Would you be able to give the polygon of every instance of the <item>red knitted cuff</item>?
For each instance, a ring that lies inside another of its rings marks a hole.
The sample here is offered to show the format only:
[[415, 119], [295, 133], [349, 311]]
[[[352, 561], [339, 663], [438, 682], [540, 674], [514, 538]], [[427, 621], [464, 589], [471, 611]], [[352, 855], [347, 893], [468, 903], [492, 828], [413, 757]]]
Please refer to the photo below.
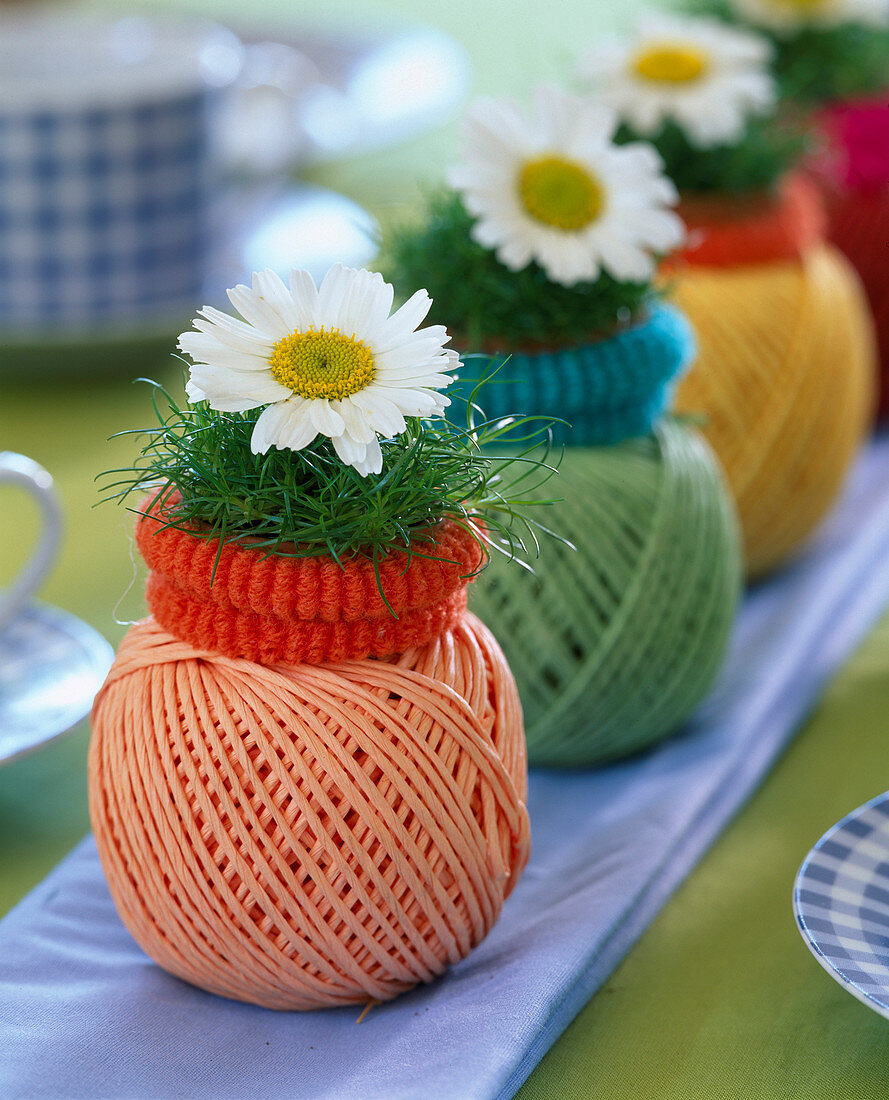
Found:
[[219, 540], [202, 538], [174, 528], [163, 529], [163, 511], [158, 504], [149, 510], [147, 500], [136, 528], [136, 542], [150, 570], [146, 595], [152, 615], [168, 632], [194, 646], [266, 664], [315, 663], [372, 657], [387, 657], [425, 643], [454, 626], [465, 609], [467, 577], [482, 565], [483, 551], [475, 537], [453, 521], [445, 521], [435, 533], [435, 546], [418, 546], [419, 553], [432, 553], [446, 561], [409, 556], [400, 549], [379, 563], [380, 583], [396, 619], [382, 598], [372, 562], [359, 558], [344, 560], [341, 566], [327, 556], [300, 558], [270, 556], [241, 544], [225, 543], [219, 552]]
[[725, 266], [795, 259], [824, 236], [826, 223], [823, 206], [817, 187], [803, 175], [790, 175], [782, 181], [776, 196], [761, 195], [737, 198], [725, 196], [684, 196], [678, 210], [688, 229], [688, 243], [681, 253], [671, 259], [671, 266], [683, 264]]

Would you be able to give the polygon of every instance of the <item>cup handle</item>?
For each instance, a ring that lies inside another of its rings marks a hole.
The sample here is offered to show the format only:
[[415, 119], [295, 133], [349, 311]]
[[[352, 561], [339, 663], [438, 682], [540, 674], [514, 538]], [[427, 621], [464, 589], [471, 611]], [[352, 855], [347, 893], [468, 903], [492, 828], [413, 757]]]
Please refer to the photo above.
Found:
[[55, 559], [62, 535], [62, 520], [60, 506], [53, 488], [53, 480], [50, 474], [36, 462], [25, 456], [9, 451], [0, 453], [0, 484], [12, 484], [30, 493], [38, 503], [41, 511], [42, 527], [37, 544], [29, 560], [10, 586], [0, 597], [0, 632], [21, 612], [50, 570]]

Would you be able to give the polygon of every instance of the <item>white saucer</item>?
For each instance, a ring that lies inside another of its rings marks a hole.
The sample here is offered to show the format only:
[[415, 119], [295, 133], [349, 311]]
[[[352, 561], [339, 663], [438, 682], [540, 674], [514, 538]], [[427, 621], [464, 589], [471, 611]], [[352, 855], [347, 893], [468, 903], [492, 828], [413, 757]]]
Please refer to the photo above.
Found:
[[87, 714], [112, 662], [114, 653], [108, 642], [91, 627], [72, 615], [50, 606], [34, 603], [0, 633], [0, 766], [36, 750], [70, 730]]
[[305, 183], [289, 182], [246, 185], [233, 189], [219, 204], [215, 213], [217, 225], [215, 254], [211, 258], [204, 288], [204, 300], [223, 309], [231, 309], [225, 294], [227, 288], [250, 279], [250, 272], [271, 268], [286, 280], [292, 267], [308, 269], [318, 283], [336, 261], [352, 267], [366, 266], [377, 253], [379, 230], [376, 220], [362, 207], [349, 198], [328, 189]]
[[229, 118], [223, 122], [222, 139], [230, 164], [239, 172], [266, 176], [307, 164], [325, 163], [386, 148], [416, 137], [449, 120], [459, 108], [470, 86], [470, 70], [466, 53], [452, 38], [433, 28], [414, 26], [371, 32], [366, 28], [335, 32], [273, 22], [263, 26], [252, 14], [249, 25], [231, 24], [245, 46], [242, 69], [229, 100]]

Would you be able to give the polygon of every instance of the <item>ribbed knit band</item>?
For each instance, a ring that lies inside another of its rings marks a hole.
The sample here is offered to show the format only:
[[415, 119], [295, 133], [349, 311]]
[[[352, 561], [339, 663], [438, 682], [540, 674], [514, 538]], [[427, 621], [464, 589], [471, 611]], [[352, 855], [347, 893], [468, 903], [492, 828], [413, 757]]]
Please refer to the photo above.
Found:
[[397, 619], [381, 597], [372, 561], [359, 558], [345, 559], [341, 566], [328, 556], [301, 558], [267, 556], [265, 552], [229, 542], [219, 548], [219, 540], [202, 538], [174, 528], [163, 528], [162, 509], [157, 505], [136, 523], [137, 545], [150, 569], [146, 595], [152, 615], [168, 632], [194, 646], [267, 664], [313, 663], [389, 656], [426, 643], [455, 625], [466, 606], [466, 578], [480, 567], [484, 553], [475, 538], [455, 522], [446, 521], [435, 531], [435, 544], [417, 545], [418, 554], [435, 553], [437, 561], [396, 551], [379, 563], [379, 580]]
[[[559, 445], [589, 446], [610, 444], [647, 433], [671, 402], [674, 382], [690, 363], [694, 353], [694, 336], [686, 319], [676, 308], [659, 303], [652, 305], [647, 317], [603, 340], [587, 345], [535, 352], [517, 351], [492, 357], [491, 365], [504, 364], [494, 379], [484, 387], [478, 399], [486, 418], [495, 419], [511, 415], [531, 415], [558, 418], [568, 423], [553, 425], [553, 441]], [[458, 424], [465, 423], [465, 403], [453, 397], [469, 398], [479, 373], [488, 373], [488, 362], [474, 377], [472, 360], [463, 367], [460, 380], [447, 391], [453, 400], [447, 414]]]
[[669, 266], [678, 266], [684, 263], [704, 266], [731, 266], [797, 258], [824, 236], [826, 217], [817, 187], [803, 175], [791, 174], [781, 181], [776, 195], [759, 195], [746, 197], [684, 195], [678, 209], [688, 229], [688, 242], [683, 251], [671, 259]]

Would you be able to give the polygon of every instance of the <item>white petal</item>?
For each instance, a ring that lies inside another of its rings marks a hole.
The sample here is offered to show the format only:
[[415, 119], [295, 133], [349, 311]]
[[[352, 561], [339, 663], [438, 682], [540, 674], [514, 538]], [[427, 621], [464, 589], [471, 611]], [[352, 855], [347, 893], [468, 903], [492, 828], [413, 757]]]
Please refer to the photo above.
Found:
[[319, 321], [327, 327], [331, 327], [337, 324], [340, 305], [348, 294], [357, 270], [346, 267], [339, 262], [330, 267], [324, 278], [318, 291], [318, 304], [317, 308]]
[[600, 249], [601, 264], [616, 280], [632, 282], [644, 282], [651, 278], [654, 272], [655, 264], [651, 254], [624, 240], [615, 239]]
[[182, 335], [198, 335], [213, 339], [217, 343], [233, 350], [247, 354], [267, 357], [270, 352], [274, 342], [270, 337], [266, 337], [251, 328], [249, 337], [230, 331], [210, 321], [198, 317], [193, 322], [196, 332]]
[[363, 461], [366, 454], [366, 443], [360, 442], [344, 433], [330, 439], [337, 455], [348, 465], [354, 465]]
[[405, 429], [405, 421], [401, 410], [383, 391], [376, 389], [368, 389], [353, 395], [347, 401], [363, 415], [366, 423], [375, 431], [386, 437], [393, 437], [402, 433]]
[[407, 333], [416, 330], [428, 313], [433, 301], [425, 289], [419, 289], [387, 320], [384, 333], [380, 339], [385, 340], [388, 334], [400, 331]]
[[281, 446], [280, 441], [283, 435], [290, 430], [292, 420], [302, 420], [302, 413], [299, 406], [288, 401], [283, 401], [266, 408], [256, 422], [251, 439], [251, 449], [253, 453], [265, 453], [273, 446]]
[[294, 305], [296, 321], [295, 327], [298, 332], [320, 327], [320, 322], [318, 318], [318, 295], [314, 280], [309, 272], [303, 269], [292, 269], [290, 273], [290, 294]]
[[343, 418], [332, 406], [330, 401], [323, 399], [313, 399], [308, 402], [308, 412], [315, 427], [319, 433], [331, 437], [342, 434], [345, 428]]
[[202, 392], [213, 408], [225, 411], [241, 411], [261, 405], [290, 398], [291, 391], [277, 382], [269, 375], [234, 371], [226, 367], [196, 364], [190, 368], [190, 382]]
[[283, 331], [289, 333], [299, 328], [300, 315], [289, 288], [275, 271], [268, 268], [263, 271], [254, 273], [252, 279], [253, 293], [259, 297], [268, 311], [273, 314]]
[[413, 389], [418, 388], [438, 391], [447, 387], [455, 380], [452, 374], [432, 373], [428, 367], [412, 369], [406, 368], [398, 371], [379, 373], [371, 386], [367, 387], [364, 392], [370, 392], [389, 391], [393, 389]]
[[269, 368], [269, 360], [267, 355], [247, 353], [235, 350], [217, 341], [213, 335], [198, 332], [182, 333], [179, 340], [179, 349], [190, 356], [195, 362], [229, 367], [236, 370], [247, 371], [260, 371], [267, 372]]
[[583, 247], [576, 237], [570, 237], [566, 242], [553, 237], [545, 244], [538, 247], [537, 261], [544, 269], [551, 280], [569, 287], [580, 282], [588, 282], [594, 280], [599, 274], [599, 265], [597, 257], [591, 252]]
[[480, 97], [467, 110], [463, 125], [463, 142], [467, 149], [492, 149], [502, 155], [517, 149], [523, 155], [532, 150], [535, 143], [534, 127], [517, 105], [512, 100]]
[[295, 451], [301, 450], [317, 437], [317, 432], [306, 409], [301, 409], [294, 400], [283, 403], [287, 408], [288, 419], [281, 429], [277, 446]]
[[600, 101], [571, 95], [560, 88], [548, 85], [540, 85], [533, 91], [533, 100], [544, 135], [544, 140], [561, 149], [570, 149], [576, 134], [582, 133], [586, 140], [607, 143], [611, 139], [618, 124], [616, 113]]
[[211, 331], [219, 337], [232, 339], [249, 347], [254, 344], [268, 345], [269, 337], [244, 321], [224, 313], [210, 306], [205, 306], [199, 312], [199, 317], [194, 322], [195, 327], [202, 331]]
[[331, 441], [335, 451], [342, 461], [348, 465], [352, 466], [363, 476], [379, 473], [382, 468], [382, 455], [378, 440], [374, 437], [372, 441], [366, 444], [358, 443], [345, 435], [334, 437]]
[[[424, 339], [418, 334], [414, 339], [393, 348], [375, 353], [375, 362], [381, 371], [396, 370], [414, 365], [434, 362], [443, 356], [444, 351], [440, 339], [434, 338], [430, 340]], [[446, 360], [441, 365], [446, 366]]]
[[346, 337], [354, 336], [368, 344], [373, 343], [386, 323], [391, 309], [394, 293], [392, 286], [384, 281], [380, 274], [364, 270], [354, 271], [342, 291], [342, 296], [331, 311], [329, 323], [336, 326]]
[[532, 259], [539, 259], [539, 253], [531, 247], [530, 242], [518, 238], [505, 240], [497, 247], [496, 254], [499, 261], [510, 270], [517, 271], [522, 269], [528, 265]]
[[369, 442], [366, 448], [364, 461], [360, 467], [356, 467], [363, 476], [370, 474], [379, 474], [382, 469], [382, 455], [379, 440], [375, 438]]
[[253, 328], [274, 342], [291, 332], [280, 319], [252, 289], [241, 283], [226, 292], [231, 303]]
[[195, 384], [193, 380], [189, 379], [185, 385], [186, 396], [191, 403], [196, 403], [207, 400], [206, 395], [203, 390]]
[[663, 254], [673, 250], [683, 243], [686, 233], [686, 228], [681, 218], [671, 211], [636, 210], [633, 222], [633, 238], [634, 242], [651, 248], [658, 253]]
[[366, 443], [375, 437], [375, 431], [368, 419], [363, 409], [349, 398], [339, 402], [332, 402], [336, 410], [342, 418], [345, 426], [344, 434], [361, 443]]
[[[380, 395], [388, 398], [403, 416], [411, 416], [426, 417], [439, 414], [451, 403], [449, 398], [438, 391], [411, 388], [407, 387], [398, 388], [394, 387], [388, 387], [379, 391]], [[399, 435], [401, 431], [385, 431], [381, 430], [381, 435], [390, 436]]]
[[615, 93], [613, 100], [615, 107], [637, 132], [646, 136], [654, 136], [666, 120], [673, 113], [670, 99], [666, 96], [660, 96], [645, 89], [634, 97], [619, 98]]

